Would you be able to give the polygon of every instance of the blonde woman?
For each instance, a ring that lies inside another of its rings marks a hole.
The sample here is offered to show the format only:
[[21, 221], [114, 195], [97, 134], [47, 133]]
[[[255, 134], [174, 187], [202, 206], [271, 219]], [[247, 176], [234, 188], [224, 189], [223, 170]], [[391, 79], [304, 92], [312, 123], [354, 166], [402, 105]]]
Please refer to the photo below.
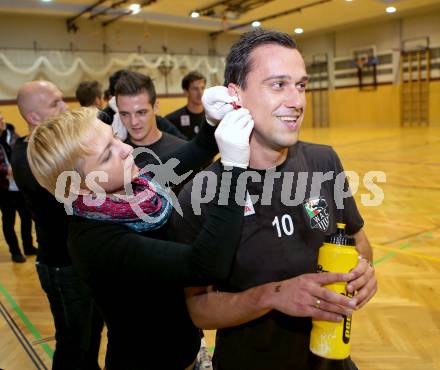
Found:
[[[98, 120], [95, 111], [88, 108], [81, 108], [45, 121], [35, 129], [29, 141], [28, 158], [33, 173], [41, 185], [58, 197], [68, 195], [74, 198], [69, 229], [69, 249], [75, 268], [91, 289], [93, 296], [103, 315], [108, 328], [108, 343], [105, 369], [192, 369], [200, 344], [199, 332], [190, 320], [185, 304], [183, 287], [213, 283], [227, 277], [239, 239], [244, 209], [234, 201], [238, 177], [249, 164], [249, 138], [254, 122], [246, 109], [232, 111], [223, 119], [216, 131], [216, 137], [223, 163], [234, 167], [228, 172], [231, 185], [228, 198], [211, 207], [210, 218], [200, 231], [199, 236], [191, 246], [166, 240], [168, 220], [172, 206], [166, 192], [149, 175], [141, 174], [134, 164], [131, 147], [114, 137], [111, 127]], [[216, 148], [213, 138], [214, 127], [206, 125], [197, 137], [169, 157], [181, 161], [175, 169], [178, 176], [193, 168], [197, 168], [212, 155]], [[137, 205], [137, 212], [125, 197], [126, 175], [135, 195], [148, 194]], [[80, 179], [75, 190], [75, 175], [68, 181], [59, 181], [76, 172]], [[150, 221], [146, 222], [139, 215], [139, 209]], [[92, 202], [101, 196], [101, 202]]]

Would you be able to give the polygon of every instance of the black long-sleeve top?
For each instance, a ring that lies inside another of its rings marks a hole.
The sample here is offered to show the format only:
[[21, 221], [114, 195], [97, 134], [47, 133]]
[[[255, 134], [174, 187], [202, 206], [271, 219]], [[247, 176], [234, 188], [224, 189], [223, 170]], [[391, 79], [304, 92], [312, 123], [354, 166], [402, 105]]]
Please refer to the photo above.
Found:
[[[102, 313], [108, 328], [108, 343], [106, 365], [107, 370], [122, 369], [184, 369], [192, 363], [196, 356], [200, 343], [199, 333], [191, 321], [185, 305], [183, 287], [211, 283], [227, 277], [239, 240], [243, 217], [243, 207], [237, 205], [234, 198], [237, 179], [242, 170], [235, 167], [232, 171], [232, 184], [227, 205], [214, 205], [210, 208], [209, 217], [193, 245], [180, 244], [166, 240], [166, 227], [156, 231], [139, 234], [122, 225], [109, 222], [72, 217], [69, 229], [69, 248], [74, 265], [81, 276], [91, 288], [94, 298]], [[181, 162], [176, 173], [182, 174], [201, 165], [197, 162], [206, 160], [208, 152], [201, 156], [201, 148], [213, 147], [205, 139], [213, 140], [211, 136], [201, 134], [169, 157], [178, 158]]]

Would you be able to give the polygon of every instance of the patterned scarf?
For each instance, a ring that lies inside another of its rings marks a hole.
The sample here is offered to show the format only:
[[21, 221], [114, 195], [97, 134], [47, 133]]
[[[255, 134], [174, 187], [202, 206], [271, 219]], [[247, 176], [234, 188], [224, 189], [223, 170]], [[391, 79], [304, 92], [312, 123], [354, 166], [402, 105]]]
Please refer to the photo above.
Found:
[[111, 221], [117, 223], [122, 224], [137, 232], [143, 232], [158, 229], [166, 223], [171, 215], [172, 205], [170, 198], [164, 189], [146, 174], [141, 174], [132, 181], [131, 185], [133, 190], [133, 194], [126, 195], [112, 194], [106, 196], [104, 201], [98, 201], [97, 196], [87, 195], [81, 195], [72, 203], [74, 215], [90, 219]]

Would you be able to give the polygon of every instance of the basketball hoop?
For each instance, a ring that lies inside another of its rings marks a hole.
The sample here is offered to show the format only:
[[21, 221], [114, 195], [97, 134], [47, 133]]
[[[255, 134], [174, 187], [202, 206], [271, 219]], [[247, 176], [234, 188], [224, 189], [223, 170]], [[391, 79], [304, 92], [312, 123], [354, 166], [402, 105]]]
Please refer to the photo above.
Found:
[[363, 66], [367, 63], [367, 59], [363, 57], [361, 58], [355, 59], [354, 63], [357, 68], [362, 70]]
[[363, 69], [365, 65], [368, 66], [378, 65], [377, 64], [377, 58], [376, 58], [373, 56], [362, 56], [358, 58], [355, 58], [354, 61], [354, 66], [355, 66], [359, 69]]
[[377, 87], [377, 70], [376, 66], [378, 61], [374, 55], [370, 55], [362, 53], [354, 58], [353, 65], [357, 68], [358, 81], [358, 85], [360, 90], [375, 90]]

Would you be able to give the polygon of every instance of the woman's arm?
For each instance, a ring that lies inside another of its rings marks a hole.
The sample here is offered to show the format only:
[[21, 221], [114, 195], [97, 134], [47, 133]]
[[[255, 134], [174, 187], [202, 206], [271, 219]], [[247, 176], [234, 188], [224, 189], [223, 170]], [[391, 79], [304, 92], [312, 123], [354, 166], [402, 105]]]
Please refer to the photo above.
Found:
[[[223, 157], [222, 161], [233, 169], [228, 171], [221, 167], [219, 172], [220, 176], [215, 176], [216, 186], [211, 188], [218, 197], [218, 201], [208, 208], [208, 220], [203, 226], [197, 238], [192, 245], [187, 245], [146, 238], [128, 230], [124, 227], [107, 221], [96, 221], [94, 226], [99, 231], [85, 232], [84, 228], [73, 228], [69, 234], [72, 239], [71, 253], [78, 263], [84, 262], [87, 270], [81, 274], [87, 276], [97, 269], [112, 275], [119, 273], [124, 280], [133, 278], [137, 281], [170, 283], [184, 286], [203, 285], [225, 279], [230, 271], [235, 251], [239, 243], [244, 212], [244, 199], [236, 201], [236, 191], [239, 185], [240, 175], [249, 164], [249, 138], [253, 128], [253, 120], [247, 110], [240, 109], [227, 114], [219, 125], [215, 135]], [[242, 185], [239, 193], [244, 198], [245, 192]], [[86, 225], [93, 226], [90, 221], [83, 221]], [[192, 156], [188, 161], [197, 162]], [[106, 225], [107, 229], [99, 228], [100, 225]]]
[[239, 176], [244, 170], [239, 168], [233, 168], [229, 195], [221, 205], [214, 204], [209, 208], [207, 221], [202, 227], [196, 240], [191, 245], [156, 239], [152, 233], [150, 238], [134, 232], [124, 226], [104, 221], [99, 221], [74, 218], [70, 224], [69, 235], [70, 250], [74, 264], [80, 268], [82, 277], [104, 274], [122, 279], [149, 284], [169, 284], [182, 286], [205, 285], [225, 279], [229, 273], [240, 238], [244, 212], [243, 206], [238, 205], [235, 200], [236, 187]]
[[216, 127], [215, 127], [206, 123], [201, 126], [199, 133], [193, 139], [177, 149], [177, 150], [163, 157], [162, 160], [165, 164], [170, 158], [176, 158], [181, 162], [174, 169], [175, 173], [179, 176], [191, 170], [199, 169], [211, 160], [218, 153], [218, 149], [214, 134]]

